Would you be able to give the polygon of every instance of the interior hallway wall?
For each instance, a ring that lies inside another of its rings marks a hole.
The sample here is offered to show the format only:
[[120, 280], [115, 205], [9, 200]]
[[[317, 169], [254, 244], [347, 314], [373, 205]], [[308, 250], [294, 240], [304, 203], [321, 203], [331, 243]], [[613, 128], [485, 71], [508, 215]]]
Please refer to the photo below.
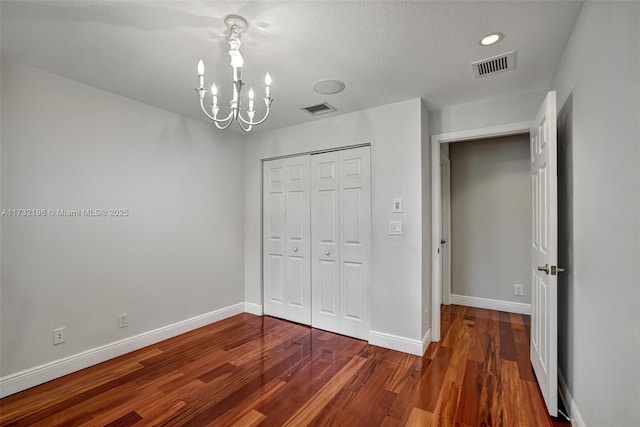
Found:
[[[531, 200], [529, 139], [527, 134], [449, 144], [449, 153], [451, 168], [451, 294], [529, 304], [531, 303], [530, 274]], [[514, 296], [514, 284], [524, 284], [524, 296]]]
[[585, 2], [574, 28], [553, 81], [553, 88], [557, 91], [559, 163], [559, 260], [568, 271], [558, 277], [559, 368], [576, 407], [585, 424], [591, 426], [640, 426], [640, 234], [640, 18], [640, 2]]

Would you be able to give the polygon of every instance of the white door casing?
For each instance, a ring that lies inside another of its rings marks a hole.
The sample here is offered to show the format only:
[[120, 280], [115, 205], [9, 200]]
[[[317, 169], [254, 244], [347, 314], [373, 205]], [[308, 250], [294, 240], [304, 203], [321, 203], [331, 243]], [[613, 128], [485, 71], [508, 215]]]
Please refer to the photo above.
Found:
[[450, 161], [448, 156], [442, 150], [440, 162], [441, 170], [441, 210], [442, 214], [441, 227], [441, 241], [445, 241], [441, 245], [441, 263], [440, 267], [441, 275], [441, 292], [442, 304], [446, 305], [450, 305], [451, 283], [451, 208], [450, 173]]
[[370, 303], [369, 299], [371, 235], [370, 147], [362, 147], [352, 149], [311, 155], [312, 219], [312, 326], [366, 340], [370, 329]]
[[531, 264], [532, 285], [531, 346], [531, 360], [537, 380], [550, 415], [557, 416], [557, 257], [557, 147], [556, 120], [556, 93], [549, 91], [530, 129], [532, 200], [532, 241]]
[[479, 139], [520, 134], [528, 132], [532, 123], [528, 121], [468, 130], [432, 135], [431, 140], [431, 246], [431, 304], [431, 342], [440, 342], [440, 304], [442, 287], [440, 249], [442, 212], [441, 199], [442, 185], [441, 187], [440, 144], [467, 141]]
[[310, 295], [310, 223], [309, 156], [301, 156], [263, 162], [263, 248], [264, 312], [269, 315], [309, 325], [311, 320]]

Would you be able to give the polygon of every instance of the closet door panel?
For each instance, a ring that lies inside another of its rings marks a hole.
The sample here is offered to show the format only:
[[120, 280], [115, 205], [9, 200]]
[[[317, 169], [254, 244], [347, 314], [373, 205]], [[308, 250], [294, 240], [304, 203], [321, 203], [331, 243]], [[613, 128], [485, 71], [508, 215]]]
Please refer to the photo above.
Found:
[[263, 170], [263, 249], [264, 313], [270, 315], [309, 325], [311, 320], [310, 261], [310, 206], [309, 155], [264, 162]]
[[339, 242], [340, 237], [339, 204], [339, 154], [335, 152], [311, 155], [312, 175], [311, 181], [312, 209], [312, 325], [318, 328], [335, 332], [339, 332], [340, 289]]
[[285, 166], [281, 160], [263, 163], [263, 252], [264, 310], [265, 314], [281, 317], [285, 317], [286, 272], [285, 261], [285, 232], [286, 228], [285, 205]]
[[340, 191], [342, 208], [340, 218], [341, 237], [340, 242], [340, 273], [341, 277], [340, 286], [341, 304], [340, 333], [366, 340], [370, 329], [370, 286], [371, 220], [370, 156], [370, 147], [363, 147], [340, 152]]
[[286, 293], [286, 318], [299, 323], [311, 325], [311, 288], [310, 243], [310, 181], [309, 177], [310, 165], [309, 155], [284, 159], [286, 166], [285, 180], [286, 194], [286, 250], [287, 256]]

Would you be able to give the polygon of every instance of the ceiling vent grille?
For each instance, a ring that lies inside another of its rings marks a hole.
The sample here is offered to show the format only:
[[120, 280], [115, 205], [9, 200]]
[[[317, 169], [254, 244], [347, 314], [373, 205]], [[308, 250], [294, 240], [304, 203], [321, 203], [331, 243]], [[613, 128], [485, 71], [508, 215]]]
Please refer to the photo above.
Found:
[[484, 77], [506, 71], [512, 70], [516, 68], [516, 51], [512, 51], [507, 53], [482, 60], [474, 62], [471, 64], [476, 78]]
[[320, 104], [314, 105], [312, 106], [304, 107], [301, 109], [314, 116], [328, 113], [337, 111], [336, 109], [325, 102]]

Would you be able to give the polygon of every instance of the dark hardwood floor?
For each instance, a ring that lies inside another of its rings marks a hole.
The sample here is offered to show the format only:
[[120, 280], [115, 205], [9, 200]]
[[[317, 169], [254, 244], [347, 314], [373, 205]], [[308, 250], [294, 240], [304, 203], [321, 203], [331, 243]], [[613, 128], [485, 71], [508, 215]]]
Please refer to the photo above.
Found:
[[242, 314], [5, 398], [0, 401], [0, 425], [5, 426], [124, 426], [137, 425], [246, 426], [285, 426], [325, 425], [346, 426], [546, 426], [555, 425], [548, 417], [529, 364], [529, 316], [456, 306], [444, 306], [442, 312], [442, 342], [432, 344], [422, 358], [376, 347], [361, 341], [272, 318]]

